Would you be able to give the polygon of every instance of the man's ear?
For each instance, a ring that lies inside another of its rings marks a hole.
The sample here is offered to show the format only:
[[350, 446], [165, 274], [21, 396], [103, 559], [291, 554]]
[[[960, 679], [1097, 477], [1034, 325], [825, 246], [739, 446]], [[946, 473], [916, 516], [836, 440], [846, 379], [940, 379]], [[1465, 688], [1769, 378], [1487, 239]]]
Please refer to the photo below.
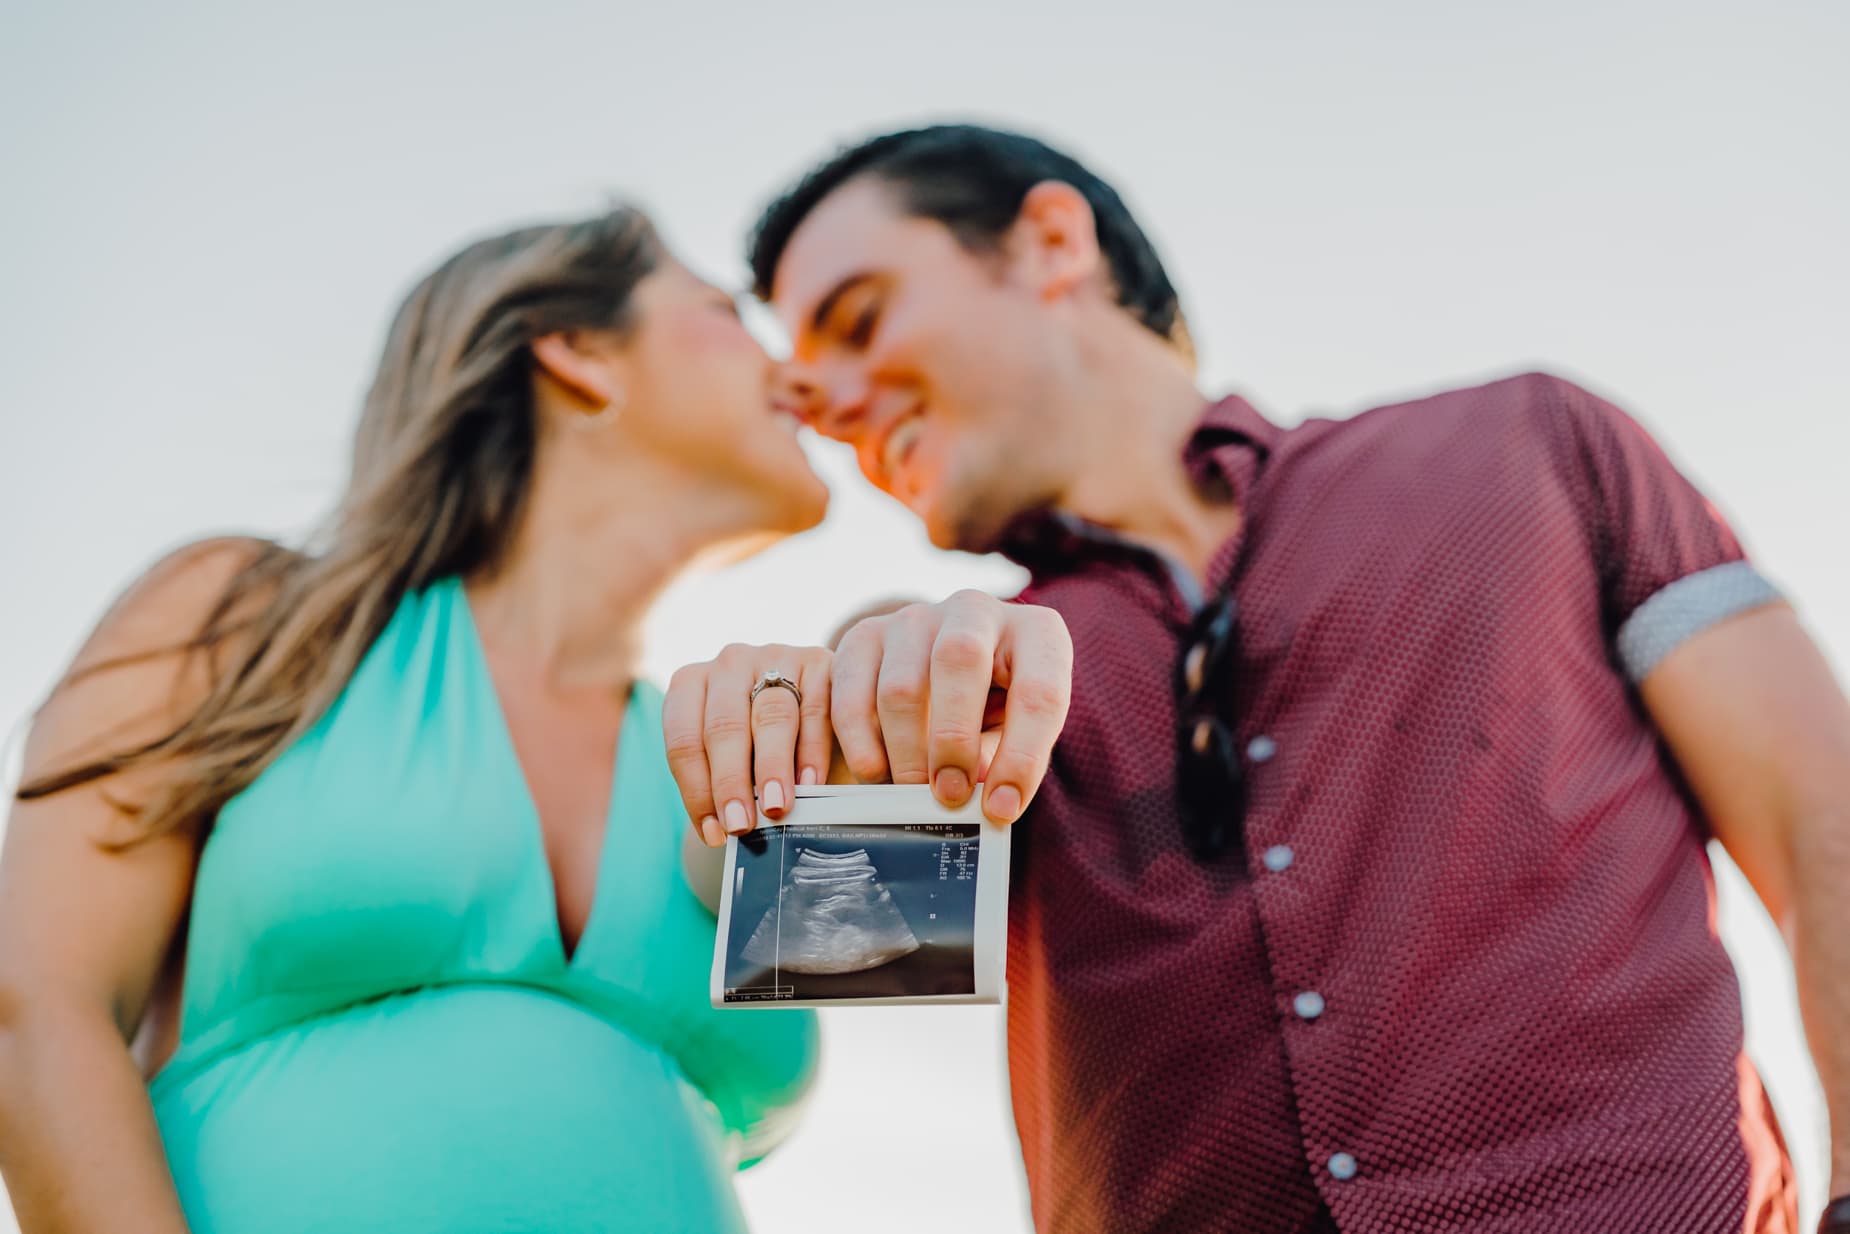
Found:
[[1046, 180], [1032, 187], [1025, 197], [1009, 236], [1008, 245], [1027, 277], [1048, 301], [1057, 299], [1097, 277], [1103, 268], [1103, 257], [1099, 249], [1094, 212], [1080, 190], [1062, 181]]
[[540, 370], [567, 393], [584, 404], [590, 412], [601, 411], [618, 399], [622, 390], [620, 362], [610, 347], [596, 343], [587, 332], [562, 331], [540, 336], [531, 345], [531, 351]]

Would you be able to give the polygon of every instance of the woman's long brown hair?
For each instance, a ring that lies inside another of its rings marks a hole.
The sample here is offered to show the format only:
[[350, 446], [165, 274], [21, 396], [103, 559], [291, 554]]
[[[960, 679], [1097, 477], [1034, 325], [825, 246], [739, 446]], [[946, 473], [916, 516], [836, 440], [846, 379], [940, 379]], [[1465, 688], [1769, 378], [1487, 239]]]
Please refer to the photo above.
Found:
[[[234, 578], [195, 637], [180, 647], [155, 650], [203, 657], [209, 668], [207, 693], [182, 724], [157, 739], [52, 771], [20, 786], [20, 800], [41, 799], [139, 767], [160, 765], [159, 788], [133, 808], [136, 840], [209, 824], [220, 808], [311, 727], [341, 692], [405, 595], [440, 579], [497, 565], [525, 509], [537, 444], [531, 344], [542, 335], [569, 330], [627, 330], [633, 290], [661, 261], [662, 248], [646, 217], [620, 206], [588, 220], [520, 229], [470, 244], [416, 285], [395, 316], [354, 440], [349, 485], [318, 545], [300, 550], [266, 542]], [[91, 665], [58, 686], [124, 663], [118, 660]]]

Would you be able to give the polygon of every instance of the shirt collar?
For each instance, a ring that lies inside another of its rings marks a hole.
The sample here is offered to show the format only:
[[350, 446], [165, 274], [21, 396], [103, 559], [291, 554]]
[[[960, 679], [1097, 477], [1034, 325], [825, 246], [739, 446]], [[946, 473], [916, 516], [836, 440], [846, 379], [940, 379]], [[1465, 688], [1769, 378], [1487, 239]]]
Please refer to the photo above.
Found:
[[1234, 394], [1208, 405], [1183, 451], [1184, 461], [1197, 484], [1218, 477], [1235, 500], [1243, 495], [1260, 473], [1283, 434], [1281, 429], [1264, 418], [1247, 400]]

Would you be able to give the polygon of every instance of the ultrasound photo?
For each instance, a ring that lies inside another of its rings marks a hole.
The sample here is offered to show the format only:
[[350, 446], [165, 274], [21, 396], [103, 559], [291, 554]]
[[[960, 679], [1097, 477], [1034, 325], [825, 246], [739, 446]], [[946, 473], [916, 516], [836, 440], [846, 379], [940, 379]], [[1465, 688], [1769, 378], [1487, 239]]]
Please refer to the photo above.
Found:
[[733, 870], [724, 985], [725, 1003], [976, 994], [976, 933], [980, 821], [878, 825], [766, 825], [740, 839]]

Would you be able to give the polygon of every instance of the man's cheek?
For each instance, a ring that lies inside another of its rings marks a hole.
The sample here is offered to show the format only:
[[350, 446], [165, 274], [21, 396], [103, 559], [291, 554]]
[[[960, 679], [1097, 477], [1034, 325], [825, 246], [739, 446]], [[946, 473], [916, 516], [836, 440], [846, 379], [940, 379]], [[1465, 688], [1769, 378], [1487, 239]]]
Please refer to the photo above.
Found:
[[857, 462], [862, 475], [871, 485], [883, 492], [897, 496], [886, 482], [882, 473], [873, 463], [864, 456], [857, 452]]

